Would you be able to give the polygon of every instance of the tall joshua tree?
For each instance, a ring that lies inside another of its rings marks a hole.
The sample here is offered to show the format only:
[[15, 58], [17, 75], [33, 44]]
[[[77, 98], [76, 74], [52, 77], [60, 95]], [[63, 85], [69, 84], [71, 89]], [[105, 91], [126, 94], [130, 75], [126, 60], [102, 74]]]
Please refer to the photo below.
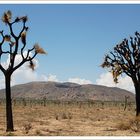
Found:
[[[13, 120], [12, 110], [11, 93], [11, 76], [15, 70], [16, 70], [24, 64], [24, 63], [29, 62], [29, 66], [33, 71], [35, 66], [33, 60], [36, 56], [38, 54], [45, 54], [46, 52], [37, 44], [34, 45], [31, 49], [27, 49], [26, 52], [28, 53], [23, 53], [25, 52], [26, 42], [26, 34], [28, 30], [28, 28], [26, 25], [27, 20], [28, 20], [27, 16], [17, 17], [13, 19], [11, 11], [7, 11], [3, 14], [2, 19], [3, 23], [4, 22], [7, 27], [9, 32], [5, 34], [3, 30], [0, 31], [1, 40], [0, 45], [0, 69], [3, 73], [5, 77], [5, 84], [6, 102], [6, 117], [7, 127], [6, 131], [14, 131]], [[7, 67], [5, 68], [2, 64], [1, 60], [3, 55], [7, 55], [9, 59], [9, 63]], [[21, 26], [21, 29], [17, 35], [17, 32], [15, 33], [13, 26], [17, 26], [16, 25], [18, 22]], [[15, 64], [16, 56], [19, 55], [20, 55], [22, 59], [20, 60], [22, 61], [17, 64]], [[7, 44], [8, 45], [7, 49], [5, 52], [5, 48]]]
[[109, 68], [109, 69], [112, 73], [114, 81], [116, 84], [118, 81], [118, 76], [119, 76], [124, 73], [125, 74], [131, 78], [133, 82], [135, 88], [136, 110], [136, 116], [140, 115], [140, 33], [136, 32], [135, 33], [134, 37], [130, 37], [130, 39], [124, 39], [121, 43], [116, 45], [113, 50], [108, 54], [106, 55], [104, 61], [101, 66], [104, 68]]

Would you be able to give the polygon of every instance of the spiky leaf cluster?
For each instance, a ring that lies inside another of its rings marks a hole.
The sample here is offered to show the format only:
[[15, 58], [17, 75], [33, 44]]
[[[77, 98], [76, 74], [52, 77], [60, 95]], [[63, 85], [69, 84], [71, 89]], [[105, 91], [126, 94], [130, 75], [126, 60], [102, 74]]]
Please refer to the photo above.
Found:
[[12, 15], [12, 13], [9, 9], [6, 13], [5, 11], [2, 17], [2, 21], [6, 24], [7, 24], [11, 21]]
[[35, 50], [36, 53], [41, 54], [46, 54], [46, 50], [45, 52], [44, 49], [39, 46], [40, 45], [36, 43], [34, 46]]

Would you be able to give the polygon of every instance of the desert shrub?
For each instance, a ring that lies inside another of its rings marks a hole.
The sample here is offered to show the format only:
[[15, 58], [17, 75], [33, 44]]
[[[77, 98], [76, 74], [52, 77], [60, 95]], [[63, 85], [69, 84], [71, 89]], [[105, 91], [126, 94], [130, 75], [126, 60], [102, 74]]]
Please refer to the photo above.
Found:
[[22, 102], [23, 106], [27, 106], [27, 103], [25, 99], [23, 97]]
[[63, 119], [72, 119], [72, 114], [68, 112], [69, 113], [64, 112], [60, 112], [62, 113], [56, 114], [54, 116], [56, 120]]
[[67, 113], [62, 113], [61, 117], [63, 118], [61, 119], [68, 119], [67, 115], [65, 114]]
[[5, 135], [8, 136], [15, 136], [14, 133], [10, 132], [9, 132]]
[[59, 119], [59, 115], [57, 114], [55, 114], [55, 119], [58, 120]]
[[28, 134], [29, 132], [32, 128], [32, 127], [31, 123], [28, 123], [24, 125], [24, 128], [25, 134]]
[[136, 117], [136, 118], [131, 120], [130, 122], [131, 128], [132, 131], [136, 132], [140, 132], [140, 117]]
[[72, 114], [70, 113], [62, 113], [61, 115], [62, 119], [72, 119]]
[[131, 127], [129, 122], [120, 122], [117, 126], [118, 129], [121, 130], [129, 130]]
[[35, 133], [35, 135], [40, 136], [42, 136], [42, 134], [40, 130], [36, 130]]
[[68, 113], [68, 119], [72, 119], [72, 114], [70, 113]]
[[43, 99], [43, 106], [46, 106], [46, 97], [43, 97], [42, 101]]
[[127, 121], [123, 121], [118, 124], [117, 127], [119, 130], [132, 130], [134, 132], [140, 132], [140, 117], [134, 117], [136, 118], [132, 118]]

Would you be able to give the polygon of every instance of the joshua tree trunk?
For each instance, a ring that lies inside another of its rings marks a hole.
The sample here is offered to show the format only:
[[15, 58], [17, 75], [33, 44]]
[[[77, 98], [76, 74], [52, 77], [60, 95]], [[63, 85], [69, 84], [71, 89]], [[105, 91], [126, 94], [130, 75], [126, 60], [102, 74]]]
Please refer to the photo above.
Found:
[[136, 102], [136, 116], [139, 116], [140, 114], [140, 82], [139, 84], [135, 84], [135, 90], [136, 96], [135, 94]]
[[5, 81], [6, 89], [5, 87], [6, 93], [6, 119], [7, 127], [6, 131], [14, 131], [13, 120], [12, 109], [11, 94], [11, 89], [10, 84], [11, 80], [10, 82], [11, 78], [11, 75], [10, 74], [6, 74], [5, 77]]

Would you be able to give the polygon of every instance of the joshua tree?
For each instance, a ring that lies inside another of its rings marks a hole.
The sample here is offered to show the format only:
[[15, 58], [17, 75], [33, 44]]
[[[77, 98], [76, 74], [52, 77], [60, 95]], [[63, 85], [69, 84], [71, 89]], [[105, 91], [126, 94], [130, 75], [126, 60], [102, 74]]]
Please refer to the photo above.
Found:
[[109, 68], [109, 69], [112, 73], [114, 81], [116, 84], [118, 81], [118, 76], [119, 76], [124, 73], [125, 74], [131, 78], [134, 84], [135, 89], [136, 107], [136, 116], [140, 115], [140, 33], [136, 32], [135, 33], [134, 37], [130, 37], [130, 39], [125, 39], [119, 44], [114, 47], [113, 51], [106, 55], [103, 63], [101, 66], [104, 68]]
[[124, 112], [126, 110], [128, 102], [129, 96], [125, 96], [124, 108]]
[[[0, 69], [3, 73], [5, 77], [5, 81], [6, 103], [6, 117], [7, 127], [6, 131], [14, 131], [13, 120], [12, 110], [11, 93], [11, 76], [15, 70], [16, 70], [20, 67], [26, 62], [29, 62], [29, 66], [33, 71], [35, 66], [35, 65], [33, 61], [37, 54], [45, 54], [46, 52], [37, 44], [35, 44], [31, 49], [27, 49], [25, 52], [26, 42], [26, 34], [28, 30], [28, 28], [26, 25], [27, 20], [28, 20], [27, 16], [17, 17], [13, 19], [12, 20], [12, 15], [11, 11], [8, 11], [4, 13], [2, 17], [2, 20], [8, 28], [8, 35], [6, 32], [6, 35], [2, 29], [0, 32], [1, 39], [0, 46]], [[7, 55], [9, 59], [9, 63], [7, 67], [5, 68], [1, 61], [3, 55]], [[21, 24], [21, 29], [19, 33], [15, 32], [13, 26], [17, 26], [16, 25], [18, 22], [20, 26]], [[22, 59], [20, 60], [22, 61], [17, 64], [15, 64], [16, 56], [19, 55], [20, 55]], [[8, 46], [6, 49], [6, 45]]]

